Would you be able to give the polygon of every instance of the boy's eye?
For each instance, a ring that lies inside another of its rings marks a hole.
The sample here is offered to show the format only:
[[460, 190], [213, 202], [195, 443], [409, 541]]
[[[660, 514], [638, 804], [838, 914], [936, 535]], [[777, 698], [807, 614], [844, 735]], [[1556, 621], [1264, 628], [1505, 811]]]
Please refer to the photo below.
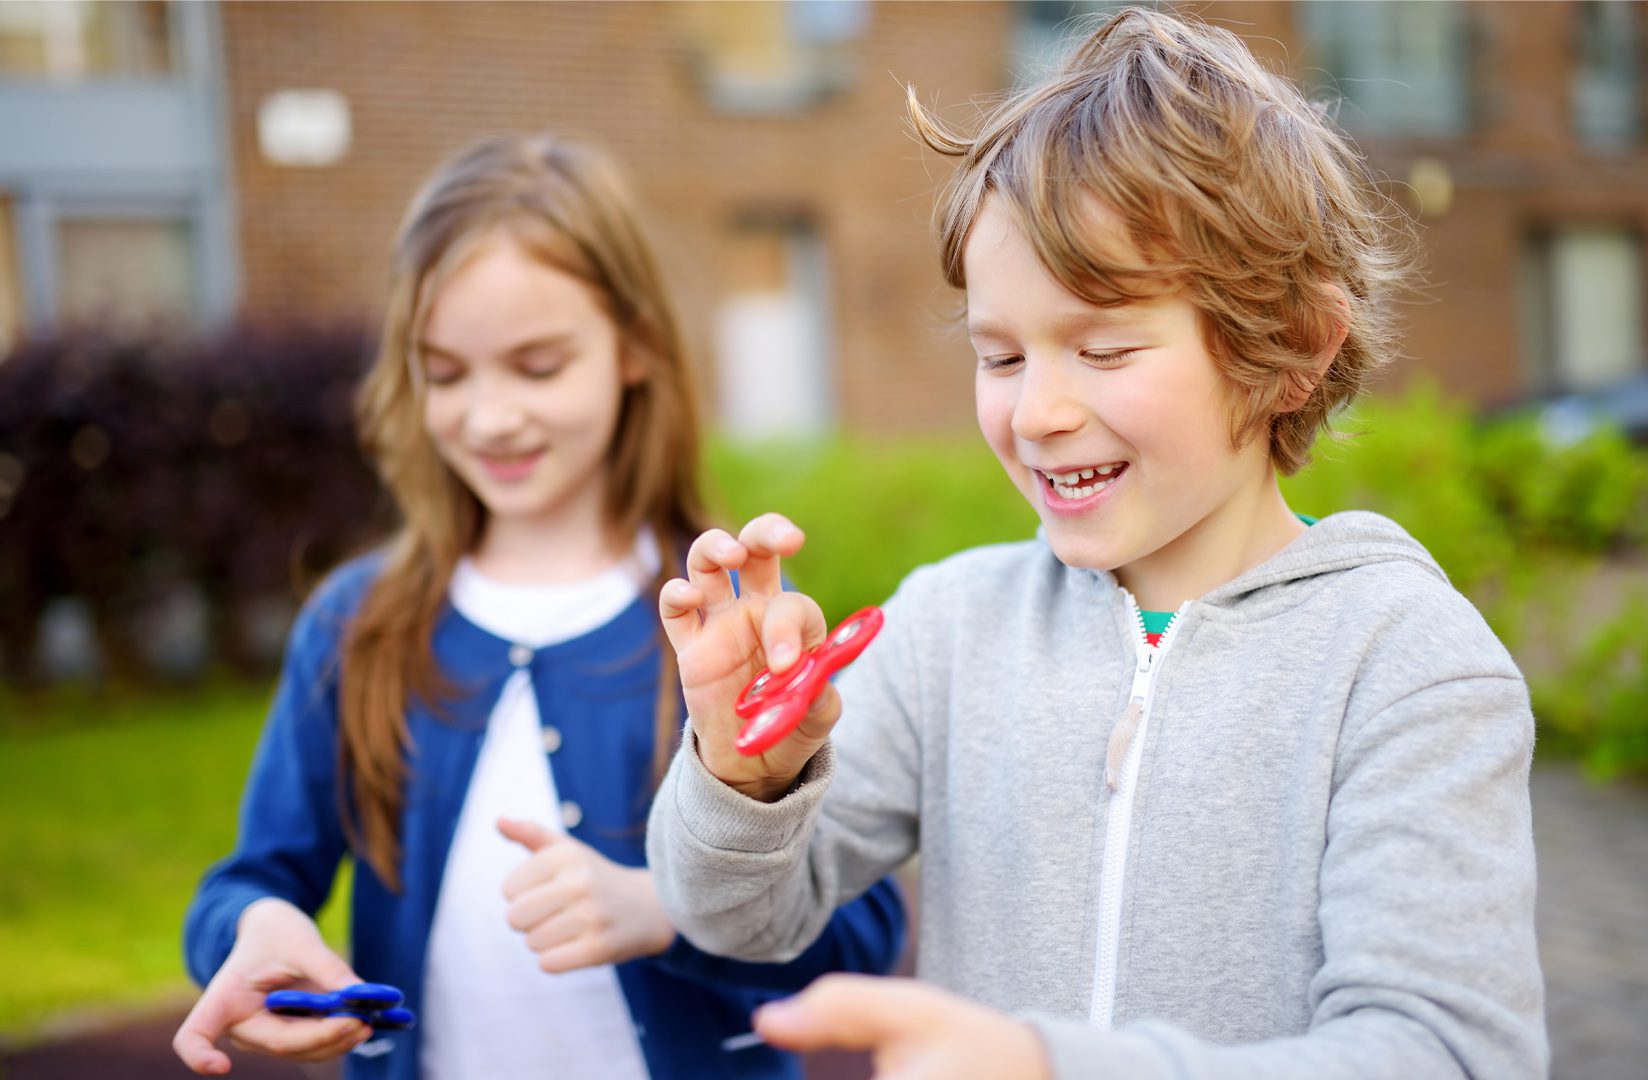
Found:
[[1116, 350], [1084, 350], [1079, 354], [1082, 359], [1097, 366], [1103, 367], [1116, 365], [1124, 361], [1138, 350], [1135, 349], [1120, 349]]
[[1020, 354], [1010, 354], [999, 356], [988, 356], [979, 358], [982, 370], [993, 372], [1004, 371], [1021, 362], [1023, 358]]

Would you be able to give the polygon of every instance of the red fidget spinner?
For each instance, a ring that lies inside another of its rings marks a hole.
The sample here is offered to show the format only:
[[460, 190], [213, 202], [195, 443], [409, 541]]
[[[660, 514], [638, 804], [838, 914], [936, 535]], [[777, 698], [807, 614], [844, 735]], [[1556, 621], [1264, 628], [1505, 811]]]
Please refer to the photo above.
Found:
[[885, 619], [882, 610], [872, 605], [855, 613], [839, 624], [822, 644], [806, 651], [788, 672], [777, 676], [765, 668], [742, 690], [734, 706], [735, 713], [745, 721], [734, 744], [739, 753], [751, 757], [768, 751], [796, 728], [831, 677], [856, 659], [880, 630]]

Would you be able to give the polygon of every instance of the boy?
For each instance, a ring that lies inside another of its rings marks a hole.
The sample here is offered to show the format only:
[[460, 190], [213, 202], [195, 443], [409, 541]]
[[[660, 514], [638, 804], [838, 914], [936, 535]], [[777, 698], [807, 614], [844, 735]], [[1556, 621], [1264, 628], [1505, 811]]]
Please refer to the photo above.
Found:
[[1304, 465], [1315, 433], [1390, 355], [1390, 325], [1382, 304], [1402, 269], [1355, 153], [1286, 82], [1266, 72], [1231, 34], [1159, 13], [1129, 10], [1108, 21], [1051, 80], [1001, 105], [971, 141], [949, 134], [911, 101], [926, 142], [963, 160], [940, 200], [941, 246], [950, 283], [965, 289], [982, 433], [1043, 522], [1036, 541], [971, 551], [913, 573], [886, 607], [886, 630], [788, 739], [758, 759], [735, 753], [734, 696], [762, 662], [783, 671], [825, 632], [816, 603], [779, 590], [778, 561], [801, 548], [800, 530], [771, 514], [733, 537], [707, 532], [660, 598], [692, 721], [650, 819], [649, 855], [666, 907], [687, 935], [712, 951], [781, 960], [805, 947], [836, 905], [921, 850], [920, 974], [988, 1009], [921, 986], [837, 981], [758, 1018], [758, 1030], [787, 1045], [850, 1044], [879, 1048], [883, 1065], [941, 1077], [1542, 1076], [1548, 1059], [1533, 924], [1534, 872], [1526, 778], [1534, 729], [1524, 683], [1508, 654], [1421, 547], [1387, 519], [1353, 512], [1308, 525], [1284, 504], [1275, 477]]

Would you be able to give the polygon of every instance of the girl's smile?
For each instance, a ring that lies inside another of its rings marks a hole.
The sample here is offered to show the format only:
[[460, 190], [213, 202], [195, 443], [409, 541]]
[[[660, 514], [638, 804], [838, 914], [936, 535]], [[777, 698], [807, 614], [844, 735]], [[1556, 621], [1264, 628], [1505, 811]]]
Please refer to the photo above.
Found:
[[522, 481], [528, 478], [538, 463], [544, 458], [546, 451], [538, 450], [525, 453], [506, 454], [478, 451], [471, 452], [489, 476], [501, 483], [510, 483]]

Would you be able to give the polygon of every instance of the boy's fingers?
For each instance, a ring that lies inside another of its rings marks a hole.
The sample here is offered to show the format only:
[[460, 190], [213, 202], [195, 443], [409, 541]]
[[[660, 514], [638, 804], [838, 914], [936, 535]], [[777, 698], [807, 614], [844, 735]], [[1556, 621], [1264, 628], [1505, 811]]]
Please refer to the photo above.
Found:
[[702, 593], [703, 601], [700, 606], [707, 616], [732, 604], [736, 597], [728, 570], [741, 568], [747, 556], [746, 550], [729, 533], [719, 529], [712, 529], [698, 537], [689, 548], [686, 564], [690, 583]]
[[685, 650], [697, 637], [702, 627], [702, 617], [699, 610], [704, 602], [703, 593], [686, 580], [677, 578], [666, 582], [659, 594], [659, 613], [666, 636], [677, 654]]
[[763, 596], [774, 596], [782, 590], [780, 561], [797, 553], [804, 544], [804, 533], [788, 519], [779, 513], [768, 513], [751, 520], [739, 534], [738, 540], [748, 553], [748, 558], [740, 573], [740, 584], [742, 593]]
[[789, 670], [794, 665], [802, 650], [819, 644], [826, 638], [827, 626], [821, 608], [808, 596], [798, 593], [780, 593], [769, 600], [764, 611], [761, 631], [762, 645], [769, 668], [776, 674]]
[[917, 1034], [925, 1028], [926, 1003], [920, 994], [912, 995], [908, 980], [838, 975], [821, 978], [798, 996], [763, 1006], [754, 1015], [754, 1028], [768, 1043], [798, 1052], [830, 1048], [874, 1051]]

